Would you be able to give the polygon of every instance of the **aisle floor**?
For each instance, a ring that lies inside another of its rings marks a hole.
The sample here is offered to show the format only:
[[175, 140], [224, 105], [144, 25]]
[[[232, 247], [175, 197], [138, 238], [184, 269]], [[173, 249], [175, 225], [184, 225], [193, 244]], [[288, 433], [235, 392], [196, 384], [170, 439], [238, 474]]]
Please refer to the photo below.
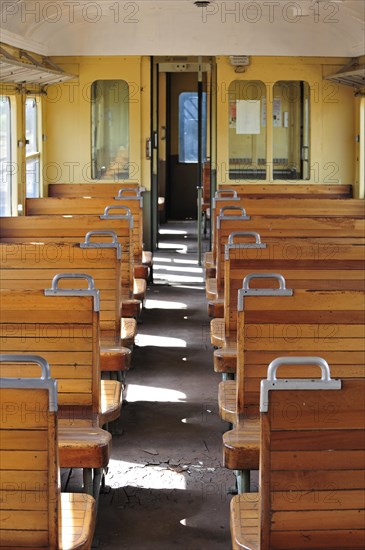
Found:
[[125, 399], [120, 420], [113, 427], [113, 451], [106, 482], [110, 490], [100, 496], [96, 533], [93, 547], [105, 550], [206, 550], [227, 550], [231, 548], [229, 528], [229, 488], [234, 486], [234, 475], [222, 467], [222, 435], [228, 425], [219, 419], [217, 403], [217, 390], [220, 379], [213, 371], [209, 329], [202, 270], [198, 265], [195, 226], [194, 222], [170, 224], [160, 227], [160, 246], [154, 257], [154, 284], [149, 287], [133, 357], [133, 369], [128, 373]]

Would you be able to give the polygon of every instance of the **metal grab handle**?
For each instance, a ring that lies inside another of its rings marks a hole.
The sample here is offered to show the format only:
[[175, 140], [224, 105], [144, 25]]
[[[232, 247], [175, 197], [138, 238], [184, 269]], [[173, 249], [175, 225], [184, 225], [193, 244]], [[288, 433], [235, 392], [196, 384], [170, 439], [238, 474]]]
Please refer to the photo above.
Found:
[[[100, 219], [128, 219], [130, 223], [130, 228], [133, 228], [134, 221], [129, 207], [122, 205], [110, 205], [105, 207], [104, 214], [100, 216]], [[116, 210], [123, 211], [126, 213], [124, 214], [110, 214], [110, 210]]]
[[[87, 291], [88, 290], [93, 290], [95, 289], [93, 277], [87, 274], [69, 273], [62, 273], [54, 276], [52, 280], [51, 289], [54, 291], [62, 290], [63, 289], [59, 289], [58, 284], [59, 281], [65, 279], [82, 279], [87, 281], [88, 285]], [[78, 290], [80, 289], [76, 289], [74, 290]]]
[[[99, 290], [95, 288], [94, 281], [93, 277], [87, 274], [71, 273], [62, 273], [54, 276], [52, 280], [51, 289], [44, 289], [44, 295], [47, 296], [93, 296], [94, 300], [94, 311], [100, 311], [100, 294]], [[62, 289], [58, 287], [58, 282], [64, 279], [82, 279], [87, 281], [88, 285], [87, 289], [78, 288], [70, 289]]]
[[262, 244], [261, 241], [261, 237], [259, 233], [252, 231], [249, 231], [245, 232], [233, 232], [229, 235], [228, 240], [228, 245], [233, 245], [234, 243], [234, 238], [243, 236], [241, 237], [251, 236], [255, 238], [255, 244]]
[[242, 215], [246, 216], [246, 211], [244, 207], [236, 206], [237, 205], [234, 205], [230, 206], [225, 206], [221, 208], [220, 207], [219, 216], [223, 216], [226, 211], [230, 211], [232, 210], [236, 211], [240, 211]]
[[122, 210], [126, 212], [127, 213], [123, 215], [121, 214], [118, 216], [129, 217], [131, 216], [131, 212], [129, 207], [122, 205], [108, 205], [110, 206], [106, 206], [104, 210], [104, 216], [106, 217], [110, 216], [109, 215], [110, 210], [114, 209], [117, 210]]
[[[219, 229], [221, 224], [222, 219], [223, 220], [250, 220], [251, 218], [246, 212], [245, 208], [237, 206], [227, 206], [220, 209], [220, 212], [216, 219], [216, 223], [217, 229]], [[224, 214], [225, 211], [229, 211], [230, 210], [239, 211], [240, 213], [239, 215], [235, 214], [229, 214], [231, 215]]]
[[0, 387], [8, 389], [47, 389], [49, 393], [49, 405], [48, 407], [50, 412], [57, 412], [58, 407], [57, 398], [57, 380], [50, 377], [50, 368], [48, 362], [43, 357], [36, 355], [10, 354], [0, 354], [0, 362], [9, 363], [34, 363], [41, 367], [41, 378], [14, 378], [8, 377], [4, 378], [0, 378]]
[[[143, 206], [143, 198], [138, 188], [123, 188], [118, 191], [118, 195], [114, 197], [117, 200], [139, 200], [141, 209]], [[135, 194], [133, 195], [126, 195], [125, 192], [132, 192]]]
[[232, 196], [232, 198], [236, 199], [237, 197], [237, 191], [232, 189], [228, 189], [226, 190], [220, 189], [215, 192], [215, 197], [213, 198], [219, 198], [224, 194], [229, 194], [229, 192]]
[[[114, 231], [110, 230], [93, 230], [95, 231], [90, 231], [86, 234], [84, 242], [80, 243], [80, 248], [115, 248], [117, 251], [117, 259], [121, 259], [122, 254], [121, 245], [118, 241], [118, 236]], [[112, 241], [110, 242], [91, 241], [90, 239], [95, 236], [112, 236]]]
[[[122, 188], [120, 189], [119, 190], [117, 196], [113, 197], [117, 200], [122, 198], [124, 193], [127, 192], [133, 192], [135, 196], [132, 198], [136, 198], [140, 199], [142, 197], [138, 188]], [[130, 196], [129, 194], [128, 196]]]
[[274, 360], [269, 364], [267, 376], [267, 380], [272, 381], [277, 381], [276, 373], [279, 366], [284, 365], [312, 365], [320, 367], [321, 371], [321, 380], [329, 382], [331, 379], [330, 369], [328, 364], [326, 360], [320, 357], [312, 356], [308, 357], [302, 356], [297, 356], [293, 357], [279, 357]]
[[[269, 273], [253, 273], [246, 276], [243, 280], [243, 284], [242, 288], [238, 290], [238, 296], [237, 311], [243, 311], [244, 307], [244, 296], [293, 296], [293, 289], [286, 289], [286, 283], [285, 279], [281, 274]], [[251, 288], [249, 285], [250, 281], [255, 278], [268, 279], [273, 279], [277, 280], [279, 284], [279, 288], [274, 289], [268, 288]]]
[[[336, 390], [341, 389], [341, 380], [331, 379], [330, 370], [329, 366], [326, 360], [320, 357], [312, 356], [295, 356], [291, 357], [278, 357], [270, 363], [268, 370], [267, 379], [261, 380], [260, 405], [260, 412], [268, 412], [268, 395], [269, 391], [278, 390]], [[321, 371], [321, 378], [313, 379], [298, 379], [294, 378], [288, 379], [277, 379], [276, 374], [278, 367], [283, 365], [312, 365], [320, 367]]]
[[[116, 233], [114, 231], [110, 230], [92, 230], [94, 231], [89, 231], [85, 236], [85, 240], [82, 244], [86, 245], [103, 244], [109, 244], [118, 245], [118, 237]], [[111, 236], [113, 242], [109, 243], [95, 243], [90, 241], [91, 237], [95, 237], [93, 236]]]
[[286, 287], [286, 283], [285, 278], [281, 274], [269, 273], [254, 273], [247, 275], [243, 280], [243, 284], [242, 289], [245, 290], [252, 290], [249, 285], [251, 280], [254, 279], [258, 278], [263, 279], [274, 279], [278, 281], [280, 290], [287, 290]]
[[[245, 249], [254, 248], [258, 249], [259, 248], [263, 249], [266, 248], [266, 244], [261, 242], [261, 237], [257, 232], [251, 231], [245, 232], [233, 232], [229, 235], [227, 244], [225, 244], [225, 252], [224, 259], [229, 261], [230, 253], [230, 249]], [[243, 242], [235, 243], [234, 240], [235, 237], [239, 237], [241, 236], [252, 236], [256, 239], [254, 243], [247, 242]]]
[[41, 367], [41, 372], [40, 380], [48, 380], [51, 378], [50, 374], [50, 370], [49, 363], [43, 357], [36, 355], [12, 354], [0, 354], [0, 362], [13, 363], [34, 363]]

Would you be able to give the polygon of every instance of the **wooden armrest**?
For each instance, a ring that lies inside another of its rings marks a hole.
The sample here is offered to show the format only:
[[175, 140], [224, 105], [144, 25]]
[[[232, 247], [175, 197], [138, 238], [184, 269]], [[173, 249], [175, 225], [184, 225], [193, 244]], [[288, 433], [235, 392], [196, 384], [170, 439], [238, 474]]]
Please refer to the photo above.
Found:
[[142, 254], [142, 263], [147, 266], [150, 267], [153, 265], [153, 255], [151, 251], [144, 251], [143, 249]]
[[122, 386], [120, 382], [112, 380], [101, 380], [100, 397], [100, 411], [99, 422], [100, 426], [117, 419], [120, 415], [120, 411], [122, 403]]
[[217, 291], [217, 280], [214, 278], [209, 278], [207, 279], [206, 280], [206, 296], [207, 300], [215, 300], [218, 298]]
[[232, 424], [236, 423], [237, 408], [236, 399], [236, 382], [231, 380], [220, 382], [219, 387], [218, 396], [219, 408], [219, 412], [222, 419]]
[[134, 299], [140, 300], [142, 301], [145, 299], [147, 286], [146, 280], [142, 279], [134, 279], [133, 288], [133, 295]]
[[130, 367], [132, 354], [131, 350], [125, 347], [114, 345], [107, 346], [107, 345], [100, 348], [100, 370], [103, 372], [127, 371]]
[[259, 470], [260, 442], [260, 419], [250, 420], [244, 419], [233, 429], [223, 434], [224, 464], [225, 467], [233, 470]]
[[232, 540], [232, 546], [233, 550], [259, 550], [259, 493], [250, 493], [248, 494], [241, 494], [234, 497], [231, 502], [230, 509], [231, 536]]
[[209, 317], [214, 318], [223, 318], [224, 316], [224, 299], [217, 299], [215, 300], [210, 300], [208, 303], [208, 313]]
[[58, 433], [59, 453], [60, 467], [65, 468], [105, 468], [108, 464], [111, 451], [111, 434], [101, 428], [92, 426], [68, 426], [66, 421], [59, 421]]
[[222, 373], [232, 373], [232, 374], [236, 372], [237, 362], [237, 347], [226, 347], [215, 350], [213, 355], [214, 359], [214, 371]]
[[133, 318], [121, 318], [121, 327], [120, 331], [121, 345], [125, 347], [129, 347], [133, 346], [134, 342], [137, 332], [137, 321]]
[[149, 276], [149, 267], [148, 265], [140, 264], [136, 264], [133, 269], [133, 273], [135, 278], [139, 279], [143, 279], [147, 281]]
[[84, 493], [83, 494], [75, 493], [62, 493], [60, 496], [60, 506], [61, 526], [59, 534], [59, 546], [60, 550], [86, 550], [91, 548], [92, 541], [95, 527], [96, 515], [96, 505], [93, 497]]
[[122, 299], [122, 302], [120, 308], [120, 317], [130, 318], [130, 317], [134, 318], [138, 318], [141, 312], [142, 307], [142, 303], [141, 300], [137, 299]]
[[211, 345], [218, 347], [224, 347], [226, 341], [225, 334], [225, 320], [221, 318], [211, 319], [210, 325], [211, 337]]

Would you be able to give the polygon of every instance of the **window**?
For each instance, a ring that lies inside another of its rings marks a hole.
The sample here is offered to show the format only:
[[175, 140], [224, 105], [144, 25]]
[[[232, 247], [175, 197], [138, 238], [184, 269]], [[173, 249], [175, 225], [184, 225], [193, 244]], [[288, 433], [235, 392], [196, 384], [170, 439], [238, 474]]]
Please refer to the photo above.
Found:
[[11, 113], [10, 98], [2, 95], [0, 98], [0, 179], [0, 216], [7, 216], [11, 215], [11, 207], [12, 197], [11, 193], [12, 187], [12, 180], [11, 176], [12, 172], [11, 141]]
[[129, 178], [129, 87], [127, 82], [123, 80], [99, 80], [94, 82], [91, 87], [92, 108], [91, 115], [92, 136], [91, 143], [92, 149], [91, 153], [92, 163], [92, 179], [120, 180]]
[[[184, 163], [198, 163], [198, 92], [184, 92], [179, 95], [179, 162]], [[203, 91], [202, 100], [202, 162], [206, 162], [206, 144], [207, 122], [207, 114], [206, 93]]]
[[26, 198], [35, 198], [40, 196], [40, 163], [39, 130], [38, 122], [39, 123], [37, 100], [34, 98], [27, 98], [25, 107], [26, 141]]
[[298, 180], [306, 180], [310, 178], [309, 139], [309, 102], [310, 92], [309, 85], [302, 81], [280, 81], [275, 83], [273, 91], [273, 179]]
[[234, 180], [261, 180], [266, 178], [266, 87], [262, 81], [237, 81], [232, 82], [229, 87], [228, 123], [229, 129], [229, 179]]

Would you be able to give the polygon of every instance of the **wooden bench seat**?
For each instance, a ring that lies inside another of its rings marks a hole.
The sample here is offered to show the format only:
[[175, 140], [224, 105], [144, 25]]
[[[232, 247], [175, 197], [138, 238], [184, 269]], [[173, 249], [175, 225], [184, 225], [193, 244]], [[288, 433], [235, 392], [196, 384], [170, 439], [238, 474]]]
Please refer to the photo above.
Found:
[[[56, 550], [90, 549], [95, 526], [96, 510], [95, 501], [92, 496], [83, 494], [65, 493], [61, 495], [59, 481], [58, 439], [57, 432], [57, 388], [50, 376], [48, 363], [37, 357], [39, 371], [37, 378], [25, 378], [19, 379], [1, 378], [0, 391], [0, 399], [3, 413], [0, 420], [1, 435], [0, 446], [1, 509], [0, 534], [1, 547], [22, 549], [29, 548], [45, 548]], [[22, 367], [22, 361], [30, 362], [29, 357], [11, 356], [1, 356], [1, 360], [12, 364], [16, 370]]]
[[[57, 284], [61, 289], [87, 288], [88, 283], [87, 279], [81, 277], [85, 273], [92, 278], [95, 286], [99, 290], [100, 304], [100, 329], [102, 349], [101, 353], [106, 352], [101, 365], [101, 370], [115, 370], [115, 357], [118, 351], [119, 372], [123, 372], [129, 369], [131, 351], [127, 348], [132, 347], [136, 333], [136, 319], [125, 319], [120, 317], [124, 309], [121, 288], [121, 264], [117, 247], [103, 248], [107, 243], [101, 243], [99, 248], [93, 239], [91, 248], [81, 248], [79, 243], [54, 243], [50, 245], [46, 243], [0, 243], [0, 288], [23, 289], [44, 289], [50, 286], [52, 280], [55, 275], [61, 273], [71, 274], [70, 277], [63, 277]], [[107, 363], [111, 355], [108, 351], [108, 344], [113, 347], [113, 369], [109, 368]], [[82, 279], [72, 279], [77, 276]]]
[[228, 189], [228, 195], [234, 192], [239, 196], [255, 198], [270, 196], [271, 197], [282, 198], [288, 196], [295, 198], [346, 198], [353, 198], [353, 192], [352, 185], [346, 184], [308, 184], [304, 183], [276, 184], [232, 184], [228, 186], [221, 185], [217, 186], [221, 196], [223, 196], [226, 189]]
[[219, 186], [212, 200], [213, 237], [212, 246], [213, 251], [216, 243], [216, 219], [219, 214], [221, 209], [228, 205], [233, 206], [243, 206], [244, 199], [271, 198], [275, 198], [281, 201], [288, 198], [297, 199], [337, 199], [339, 198], [344, 199], [353, 198], [352, 186], [343, 185], [345, 186], [325, 185], [321, 184], [317, 185], [296, 184], [284, 185], [279, 184], [271, 185], [254, 184], [250, 185], [244, 184], [245, 185]]
[[[26, 199], [26, 214], [31, 216], [36, 215], [49, 215], [60, 214], [67, 215], [93, 214], [100, 215], [104, 214], [106, 208], [110, 207], [111, 215], [117, 212], [114, 208], [123, 207], [128, 208], [133, 218], [132, 237], [133, 235], [133, 256], [136, 271], [135, 277], [141, 276], [141, 270], [146, 277], [146, 269], [152, 266], [152, 255], [145, 254], [143, 258], [143, 200], [137, 189], [121, 189], [119, 193], [115, 196], [103, 196], [83, 198], [79, 196], [73, 197], [50, 197], [38, 199]], [[143, 271], [143, 261], [149, 262]]]
[[[343, 236], [347, 236], [346, 231], [355, 224], [352, 219], [364, 220], [364, 206], [363, 201], [355, 199], [332, 199], [322, 198], [318, 200], [313, 199], [284, 197], [279, 200], [269, 197], [255, 198], [240, 197], [236, 196], [232, 198], [218, 197], [213, 200], [212, 225], [214, 229], [212, 243], [213, 262], [210, 255], [206, 258], [205, 263], [210, 269], [210, 274], [215, 277], [213, 267], [217, 260], [217, 252], [219, 244], [222, 240], [219, 236], [220, 218], [224, 219], [230, 213], [232, 227], [227, 226], [229, 233], [236, 230], [252, 230], [263, 233], [264, 226], [258, 223], [255, 228], [252, 224], [252, 220], [266, 223], [266, 227], [275, 230], [275, 218], [280, 217], [285, 226], [296, 234], [296, 224], [287, 224], [285, 220], [290, 217], [301, 218], [339, 218], [325, 223], [328, 225], [322, 229], [326, 232], [318, 233], [319, 228], [313, 220], [312, 236], [335, 236], [340, 228], [343, 227]], [[242, 228], [235, 225], [235, 220], [242, 215], [244, 210], [245, 218], [250, 217]], [[330, 233], [331, 226], [335, 233]], [[310, 235], [309, 231], [306, 236]]]
[[[124, 184], [120, 183], [84, 184], [86, 183], [62, 184], [48, 184], [48, 196], [61, 198], [69, 197], [73, 198], [86, 196], [91, 197], [105, 197], [112, 199], [119, 194], [120, 190], [123, 190], [125, 198], [132, 195], [140, 196], [145, 190], [145, 188], [134, 182], [128, 182]], [[146, 251], [142, 249], [142, 264], [152, 268], [153, 262], [153, 257], [152, 252]], [[140, 275], [136, 274], [137, 279]], [[138, 216], [141, 214], [139, 211]]]
[[[114, 214], [113, 218], [103, 219], [99, 215], [41, 216], [0, 217], [0, 241], [6, 243], [26, 243], [41, 242], [49, 244], [51, 249], [54, 243], [79, 243], [85, 241], [86, 233], [92, 232], [113, 231], [117, 236], [122, 255], [121, 274], [122, 298], [126, 300], [132, 299], [133, 283], [133, 257], [131, 253], [131, 215], [127, 212]], [[111, 243], [110, 235], [99, 235], [98, 242]]]
[[[363, 475], [365, 468], [365, 387], [364, 378], [333, 380], [330, 375], [323, 380], [315, 379], [308, 384], [306, 378], [299, 381], [293, 369], [285, 382], [286, 388], [275, 388], [271, 374], [268, 374], [267, 384], [271, 388], [261, 401], [268, 406], [261, 408], [260, 473], [259, 494], [241, 494], [233, 498], [231, 504], [231, 532], [233, 549], [258, 550], [309, 549], [359, 549], [365, 546], [365, 511]], [[285, 358], [278, 358], [270, 367], [285, 364]], [[288, 410], [297, 412], [295, 422]], [[316, 356], [310, 363], [319, 362]]]
[[[227, 208], [221, 210], [216, 222], [216, 241], [213, 258], [216, 270], [216, 294], [213, 298], [214, 288], [209, 278], [206, 282], [207, 294], [207, 300], [219, 299], [223, 291], [224, 262], [226, 247], [230, 239], [234, 241], [245, 241], [253, 246], [255, 242], [254, 233], [258, 233], [264, 243], [276, 238], [280, 239], [285, 238], [289, 239], [306, 237], [307, 238], [321, 238], [328, 237], [332, 239], [336, 237], [339, 243], [344, 239], [364, 243], [365, 227], [365, 219], [342, 217], [303, 217], [294, 212], [289, 216], [281, 216], [278, 212], [277, 216], [254, 216], [247, 219], [246, 211], [242, 208], [234, 210]], [[248, 232], [246, 237], [238, 236], [244, 232]]]
[[[231, 469], [247, 471], [252, 468], [253, 441], [249, 445], [251, 452], [247, 454], [248, 441], [246, 436], [241, 445], [239, 441], [240, 434], [246, 433], [245, 424], [249, 420], [251, 432], [255, 421], [257, 425], [256, 443], [259, 432], [259, 388], [265, 372], [265, 366], [277, 355], [315, 355], [319, 353], [326, 356], [331, 363], [333, 376], [345, 378], [363, 377], [365, 373], [365, 344], [363, 336], [365, 328], [365, 296], [363, 291], [318, 291], [293, 289], [293, 295], [283, 296], [267, 295], [267, 290], [262, 296], [255, 292], [244, 294], [243, 308], [239, 310], [237, 337], [237, 347], [238, 357], [236, 381], [221, 382], [220, 395], [223, 399], [227, 396], [227, 413], [224, 409], [226, 403], [220, 403], [220, 411], [227, 416], [226, 420], [234, 424], [236, 429], [223, 435], [225, 465]], [[259, 448], [256, 447], [256, 470], [259, 465]], [[282, 376], [286, 377], [290, 367], [281, 369]], [[236, 399], [234, 405], [231, 399], [235, 385]], [[301, 368], [297, 367], [298, 378], [304, 376]], [[312, 372], [305, 368], [305, 374]], [[245, 462], [249, 458], [249, 465]]]
[[[89, 295], [69, 296], [45, 296], [44, 291], [38, 290], [0, 290], [0, 323], [2, 351], [8, 353], [40, 353], [49, 362], [52, 375], [58, 382], [58, 394], [60, 425], [60, 449], [61, 467], [80, 467], [80, 457], [89, 457], [83, 466], [89, 491], [94, 485], [89, 469], [92, 467], [100, 485], [100, 471], [107, 466], [110, 452], [111, 435], [99, 428], [107, 421], [117, 416], [115, 395], [121, 392], [121, 385], [118, 381], [100, 380], [99, 363], [100, 354], [99, 345], [100, 334], [99, 325], [99, 313], [94, 307], [94, 297]], [[13, 365], [7, 366], [3, 364], [2, 371], [4, 376], [14, 375]], [[34, 367], [21, 367], [25, 376], [34, 376]], [[71, 437], [76, 444], [70, 447], [68, 443]], [[84, 437], [79, 437], [82, 428], [84, 432]]]
[[[337, 243], [336, 239], [325, 238], [321, 239], [281, 239], [277, 238], [267, 243], [265, 248], [245, 248], [245, 245], [233, 244], [227, 247], [227, 255], [224, 267], [224, 334], [222, 334], [221, 324], [216, 319], [212, 319], [211, 330], [211, 340], [213, 345], [217, 345], [217, 339], [223, 339], [225, 348], [235, 344], [236, 339], [237, 319], [237, 293], [242, 284], [242, 280], [249, 272], [262, 271], [270, 272], [277, 271], [286, 271], [286, 276], [298, 281], [307, 279], [306, 270], [315, 271], [312, 275], [316, 280], [314, 288], [320, 289], [325, 287], [328, 280], [332, 288], [363, 288], [363, 276], [362, 271], [364, 267], [365, 249], [364, 245], [351, 244]], [[220, 329], [217, 335], [213, 332], [217, 327]]]
[[50, 183], [47, 187], [49, 197], [81, 197], [86, 196], [95, 197], [100, 196], [104, 197], [107, 196], [112, 197], [118, 194], [120, 189], [137, 189], [141, 194], [146, 188], [141, 187], [139, 182], [132, 182], [120, 183], [109, 183], [105, 182], [101, 183]]

